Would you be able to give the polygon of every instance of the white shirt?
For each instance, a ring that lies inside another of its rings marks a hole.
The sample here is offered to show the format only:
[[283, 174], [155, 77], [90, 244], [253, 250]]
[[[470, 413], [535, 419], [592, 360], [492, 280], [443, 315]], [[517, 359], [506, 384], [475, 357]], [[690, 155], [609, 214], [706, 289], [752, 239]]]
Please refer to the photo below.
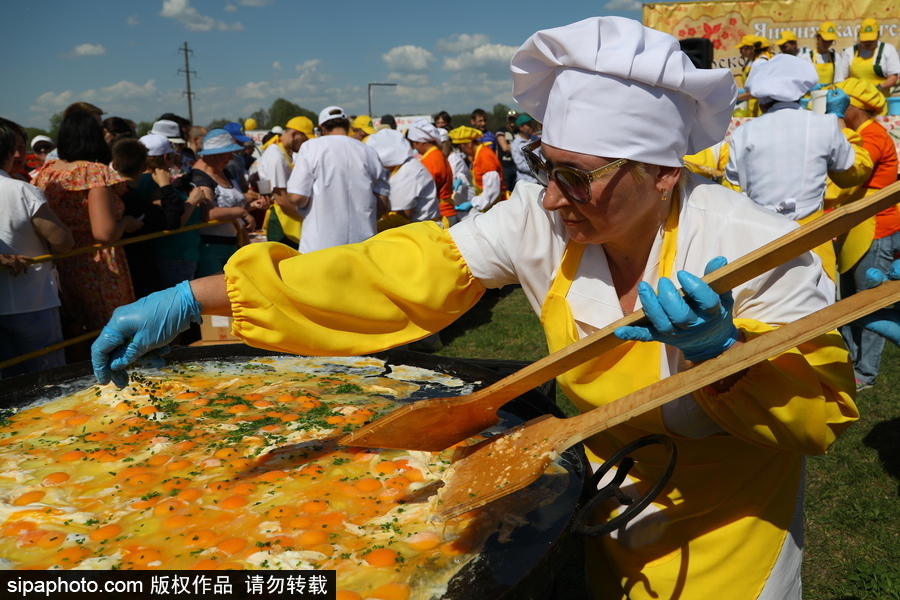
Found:
[[[897, 50], [892, 44], [888, 44], [884, 42], [878, 42], [873, 53], [873, 59], [878, 60], [878, 55], [879, 47], [883, 47], [880, 63], [885, 77], [895, 74], [900, 75], [900, 57]], [[849, 68], [855, 56], [854, 49], [854, 44], [842, 50], [843, 60], [841, 63], [841, 79], [837, 79], [838, 71], [838, 64], [835, 65], [835, 81], [841, 81], [849, 77]]]
[[300, 149], [287, 185], [288, 192], [311, 198], [309, 204], [299, 212], [304, 219], [299, 248], [302, 253], [335, 246], [363, 241], [376, 233], [377, 195], [390, 195], [388, 176], [376, 152], [358, 140], [342, 135], [327, 135], [306, 141]]
[[411, 222], [441, 219], [435, 181], [425, 166], [418, 159], [410, 158], [390, 177], [390, 208], [394, 211], [412, 210]]
[[260, 180], [268, 181], [271, 185], [271, 189], [282, 188], [286, 189], [288, 180], [291, 174], [291, 168], [284, 153], [279, 143], [273, 143], [265, 149], [262, 155], [254, 164], [257, 168]]
[[530, 167], [524, 156], [522, 149], [525, 145], [529, 144], [532, 140], [523, 138], [521, 135], [516, 135], [511, 143], [511, 152], [517, 171], [516, 182], [522, 181], [532, 183], [538, 183], [532, 174]]
[[766, 113], [736, 128], [731, 136], [729, 161], [724, 174], [729, 181], [740, 186], [742, 192], [763, 207], [796, 220], [800, 220], [822, 209], [828, 171], [843, 172], [854, 165], [855, 151], [842, 132], [834, 115], [821, 115], [799, 108], [799, 103], [777, 102]]
[[[36, 232], [30, 220], [46, 201], [40, 189], [11, 177], [4, 171], [0, 169], [0, 253], [35, 257], [50, 254], [47, 244]], [[58, 283], [53, 262], [31, 263], [26, 273], [14, 277], [11, 270], [0, 271], [0, 315], [10, 315], [36, 311], [59, 306]]]

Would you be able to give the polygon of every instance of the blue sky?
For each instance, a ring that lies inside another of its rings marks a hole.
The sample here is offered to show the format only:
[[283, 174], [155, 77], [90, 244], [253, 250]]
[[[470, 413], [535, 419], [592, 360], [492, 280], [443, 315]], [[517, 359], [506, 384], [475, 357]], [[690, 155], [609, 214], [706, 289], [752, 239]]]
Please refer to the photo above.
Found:
[[400, 115], [467, 112], [479, 106], [489, 111], [498, 101], [514, 107], [508, 63], [513, 51], [536, 31], [599, 15], [619, 15], [641, 20], [639, 0], [477, 0], [455, 0], [439, 3], [416, 0], [355, 1], [239, 0], [88, 0], [81, 2], [30, 2], [4, 1], [4, 33], [0, 38], [2, 93], [0, 97], [0, 115], [28, 126], [47, 128], [50, 116], [77, 100], [90, 101], [111, 115], [150, 122], [166, 111], [187, 116], [183, 54], [178, 51], [186, 41], [191, 49], [194, 121], [204, 125], [214, 118], [242, 118], [282, 97], [316, 112], [335, 103], [351, 114], [367, 113], [369, 82], [398, 82], [397, 88], [373, 87], [373, 111], [377, 117], [388, 112]]

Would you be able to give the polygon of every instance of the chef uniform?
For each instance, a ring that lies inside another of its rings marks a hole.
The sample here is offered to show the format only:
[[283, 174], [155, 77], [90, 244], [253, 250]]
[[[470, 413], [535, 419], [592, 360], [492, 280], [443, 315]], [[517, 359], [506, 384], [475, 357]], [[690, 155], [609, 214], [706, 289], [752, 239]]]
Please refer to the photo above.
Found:
[[[624, 445], [652, 432], [673, 436], [679, 457], [673, 476], [653, 505], [623, 532], [589, 542], [587, 571], [597, 598], [669, 599], [799, 600], [802, 547], [802, 502], [804, 454], [823, 454], [842, 430], [859, 417], [852, 400], [852, 370], [839, 333], [831, 332], [750, 368], [726, 393], [701, 390], [586, 440], [592, 462], [602, 462]], [[476, 303], [486, 288], [519, 283], [542, 323], [552, 352], [620, 319], [622, 310], [602, 245], [571, 242], [561, 214], [543, 209], [541, 185], [519, 184], [509, 200], [446, 231], [433, 223], [414, 224], [385, 232], [365, 242], [301, 255], [279, 244], [254, 244], [240, 250], [226, 267], [226, 282], [234, 316], [234, 333], [255, 346], [303, 354], [359, 354], [388, 348], [439, 331]], [[736, 90], [728, 70], [696, 70], [673, 37], [619, 17], [602, 17], [536, 33], [513, 55], [514, 98], [543, 124], [546, 144], [571, 151], [670, 166], [724, 137]], [[642, 278], [652, 285], [681, 269], [700, 274], [710, 259], [722, 255], [731, 261], [797, 228], [795, 223], [758, 206], [745, 197], [698, 177], [678, 187], [668, 217], [657, 233]], [[815, 255], [807, 253], [733, 290], [735, 324], [747, 340], [832, 303], [835, 291]], [[562, 375], [558, 381], [580, 410], [589, 410], [687, 368], [679, 349], [654, 342], [628, 342]], [[648, 450], [638, 451], [630, 483], [644, 491], [662, 469]], [[600, 517], [607, 518], [616, 507], [603, 507]], [[335, 281], [335, 271], [353, 276]]]

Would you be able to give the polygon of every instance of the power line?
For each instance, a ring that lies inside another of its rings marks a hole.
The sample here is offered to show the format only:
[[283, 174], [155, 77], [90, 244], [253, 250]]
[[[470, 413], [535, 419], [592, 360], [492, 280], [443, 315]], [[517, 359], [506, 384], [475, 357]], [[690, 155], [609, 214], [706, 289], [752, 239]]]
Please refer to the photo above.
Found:
[[195, 95], [191, 90], [191, 74], [197, 75], [195, 71], [190, 70], [189, 61], [189, 55], [194, 52], [188, 48], [188, 42], [184, 42], [184, 46], [178, 50], [184, 53], [185, 63], [185, 68], [178, 71], [180, 73], [185, 73], [186, 79], [186, 91], [183, 95], [187, 95], [188, 103], [189, 119], [193, 125], [192, 97]]

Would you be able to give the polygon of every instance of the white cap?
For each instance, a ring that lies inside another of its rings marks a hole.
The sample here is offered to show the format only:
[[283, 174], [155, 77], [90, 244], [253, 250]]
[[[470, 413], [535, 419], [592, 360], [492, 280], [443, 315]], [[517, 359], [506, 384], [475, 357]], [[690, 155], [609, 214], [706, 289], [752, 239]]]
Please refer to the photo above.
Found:
[[816, 85], [819, 80], [816, 69], [810, 62], [795, 56], [781, 53], [771, 59], [757, 64], [751, 71], [746, 84], [747, 91], [757, 98], [761, 104], [766, 104], [779, 101], [796, 102]]
[[31, 144], [31, 148], [34, 149], [36, 144], [41, 142], [48, 143], [55, 147], [56, 145], [50, 137], [43, 135], [37, 135], [32, 139]]
[[726, 69], [697, 69], [672, 36], [643, 26], [636, 21], [620, 17], [594, 17], [566, 26], [537, 32], [514, 53], [511, 62], [514, 83], [513, 96], [520, 106], [543, 125], [543, 142], [558, 148], [607, 158], [625, 158], [663, 166], [681, 166], [684, 155], [698, 152], [722, 140], [731, 118], [736, 92], [733, 75]]
[[272, 127], [270, 131], [273, 133], [281, 135], [284, 131], [284, 130], [281, 126], [275, 125], [277, 126]]
[[407, 132], [407, 136], [410, 141], [421, 142], [432, 141], [430, 142], [440, 143], [441, 139], [440, 129], [424, 118], [419, 118], [411, 124]]
[[403, 164], [412, 154], [412, 150], [409, 143], [401, 132], [389, 128], [380, 130], [366, 138], [365, 143], [376, 151], [382, 163], [386, 167], [392, 167]]
[[156, 134], [149, 133], [140, 138], [140, 142], [148, 149], [148, 156], [164, 156], [167, 154], [174, 152], [174, 150], [169, 141], [166, 137]]
[[318, 122], [319, 126], [328, 121], [334, 119], [349, 119], [343, 110], [343, 109], [337, 106], [328, 106], [319, 113]]
[[171, 143], [186, 143], [181, 137], [181, 131], [179, 126], [176, 122], [169, 120], [161, 120], [154, 123], [149, 133], [160, 135], [167, 138]]

